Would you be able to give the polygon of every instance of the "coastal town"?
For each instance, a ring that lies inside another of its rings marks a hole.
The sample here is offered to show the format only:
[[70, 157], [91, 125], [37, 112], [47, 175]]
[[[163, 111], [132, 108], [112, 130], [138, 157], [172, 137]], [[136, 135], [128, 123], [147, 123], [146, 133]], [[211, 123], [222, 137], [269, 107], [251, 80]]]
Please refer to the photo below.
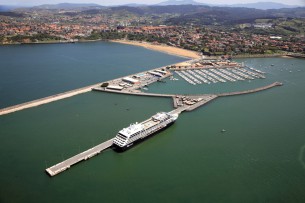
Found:
[[[304, 19], [293, 19], [281, 18], [276, 21], [272, 20], [260, 19], [252, 23], [237, 23], [232, 26], [202, 25], [193, 24], [175, 25], [166, 21], [170, 18], [163, 15], [153, 18], [154, 15], [141, 16], [129, 15], [116, 15], [116, 13], [102, 12], [97, 12], [94, 10], [83, 11], [58, 9], [60, 10], [36, 9], [38, 10], [20, 10], [9, 14], [0, 12], [0, 44], [41, 43], [56, 43], [79, 42], [97, 40], [118, 40], [141, 41], [148, 42], [157, 45], [162, 44], [194, 51], [199, 52], [205, 55], [231, 55], [254, 54], [271, 54], [284, 52], [301, 53], [305, 53], [305, 40], [303, 30], [292, 30], [296, 28], [286, 26], [288, 22], [302, 27], [305, 23]], [[287, 31], [280, 31], [279, 26], [285, 27]]]

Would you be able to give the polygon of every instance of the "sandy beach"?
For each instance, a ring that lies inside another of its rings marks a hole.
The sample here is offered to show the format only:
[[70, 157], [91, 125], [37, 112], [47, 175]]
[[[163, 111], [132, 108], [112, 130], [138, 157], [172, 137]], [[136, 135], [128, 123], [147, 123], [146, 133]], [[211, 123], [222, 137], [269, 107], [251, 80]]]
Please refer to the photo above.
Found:
[[173, 55], [189, 58], [196, 59], [200, 57], [199, 53], [197, 52], [184, 49], [170, 46], [166, 45], [157, 45], [146, 42], [135, 41], [123, 40], [111, 40], [111, 42], [113, 42], [131, 45], [144, 47], [145, 48], [153, 50], [162, 52]]
[[284, 55], [280, 57], [284, 58], [293, 58], [295, 57]]

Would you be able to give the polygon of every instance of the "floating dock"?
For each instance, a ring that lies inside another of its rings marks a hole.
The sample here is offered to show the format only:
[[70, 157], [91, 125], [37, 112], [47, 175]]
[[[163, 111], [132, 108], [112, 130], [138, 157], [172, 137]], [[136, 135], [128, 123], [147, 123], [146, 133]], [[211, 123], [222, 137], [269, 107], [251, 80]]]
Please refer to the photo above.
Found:
[[85, 151], [70, 158], [51, 167], [46, 169], [46, 171], [50, 176], [54, 176], [68, 169], [73, 165], [84, 160], [86, 160], [98, 154], [104, 150], [112, 146], [113, 142], [113, 139], [111, 139], [98, 145]]

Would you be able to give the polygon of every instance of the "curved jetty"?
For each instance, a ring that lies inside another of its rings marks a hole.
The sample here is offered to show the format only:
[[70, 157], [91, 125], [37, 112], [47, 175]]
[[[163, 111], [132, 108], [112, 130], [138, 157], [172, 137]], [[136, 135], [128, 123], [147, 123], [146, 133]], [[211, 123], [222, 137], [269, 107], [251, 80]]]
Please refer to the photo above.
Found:
[[279, 82], [274, 82], [276, 83], [273, 83], [269, 85], [262, 87], [250, 90], [236, 92], [226, 93], [217, 94], [217, 96], [233, 96], [237, 95], [248, 94], [257, 92], [265, 90], [278, 86], [282, 86], [283, 84]]

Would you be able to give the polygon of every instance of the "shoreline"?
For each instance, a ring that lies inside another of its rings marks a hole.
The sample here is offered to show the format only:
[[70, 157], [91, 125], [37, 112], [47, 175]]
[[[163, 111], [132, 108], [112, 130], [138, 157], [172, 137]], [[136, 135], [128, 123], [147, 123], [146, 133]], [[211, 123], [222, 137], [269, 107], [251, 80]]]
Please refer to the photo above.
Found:
[[147, 42], [136, 41], [122, 40], [109, 40], [97, 39], [95, 40], [88, 40], [68, 41], [46, 41], [36, 42], [22, 43], [18, 43], [0, 44], [1, 46], [18, 45], [22, 45], [43, 44], [64, 44], [77, 43], [81, 43], [96, 42], [101, 41], [125, 44], [130, 45], [143, 47], [152, 50], [162, 52], [168, 54], [186, 58], [189, 59], [197, 59], [201, 57], [198, 52], [193, 51], [176, 47], [174, 47], [162, 44], [158, 45], [155, 45], [151, 43]]
[[201, 57], [198, 52], [193, 51], [171, 46], [165, 45], [163, 44], [155, 45], [151, 43], [138, 41], [122, 40], [108, 40], [111, 42], [125, 44], [130, 45], [143, 47], [147, 49], [148, 49], [165, 53], [172, 55], [173, 55], [190, 59], [197, 59]]
[[[153, 44], [149, 42], [143, 41], [139, 41], [125, 40], [121, 39], [115, 40], [96, 39], [94, 40], [89, 40], [67, 41], [47, 41], [33, 42], [23, 43], [17, 42], [4, 44], [0, 44], [0, 46], [20, 45], [47, 44], [64, 44], [83, 43], [98, 42], [100, 41], [117, 43], [136, 46], [142, 47], [148, 49], [155, 51], [161, 52], [172, 55], [188, 59], [198, 59], [202, 57], [208, 59], [215, 59], [220, 57], [222, 56], [214, 56], [200, 55], [199, 52], [171, 46], [164, 44]], [[243, 54], [232, 56], [233, 59], [254, 58], [273, 58], [277, 57], [290, 58], [305, 58], [305, 54], [299, 53], [290, 53], [285, 53], [263, 54]]]
[[56, 40], [46, 41], [30, 42], [17, 42], [2, 44], [0, 44], [0, 46], [4, 46], [17, 45], [33, 45], [37, 44], [35, 45], [44, 44], [66, 44], [81, 43], [96, 42], [100, 41], [104, 41], [106, 40], [98, 39], [96, 40], [86, 40], [70, 41], [64, 41]]

